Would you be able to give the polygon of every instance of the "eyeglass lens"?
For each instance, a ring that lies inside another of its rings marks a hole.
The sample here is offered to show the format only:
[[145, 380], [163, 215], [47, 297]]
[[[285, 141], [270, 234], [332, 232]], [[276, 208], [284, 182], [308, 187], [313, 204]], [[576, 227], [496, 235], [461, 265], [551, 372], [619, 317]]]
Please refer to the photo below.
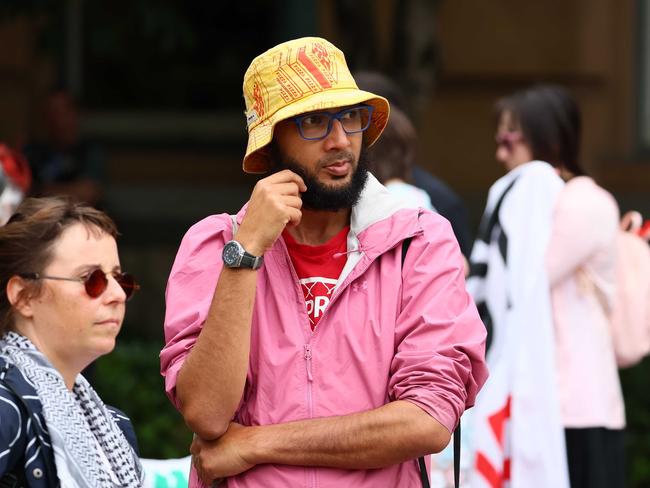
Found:
[[326, 137], [330, 132], [333, 118], [339, 120], [345, 132], [349, 134], [363, 131], [367, 129], [370, 121], [370, 111], [368, 107], [354, 107], [335, 113], [323, 112], [313, 113], [299, 119], [299, 127], [304, 138], [311, 139], [318, 139]]
[[[105, 291], [108, 285], [108, 280], [104, 272], [100, 269], [97, 269], [88, 275], [84, 282], [86, 293], [92, 298], [97, 298]], [[127, 273], [117, 273], [114, 277], [125, 293], [127, 300], [132, 296], [135, 290], [135, 280], [133, 276]]]

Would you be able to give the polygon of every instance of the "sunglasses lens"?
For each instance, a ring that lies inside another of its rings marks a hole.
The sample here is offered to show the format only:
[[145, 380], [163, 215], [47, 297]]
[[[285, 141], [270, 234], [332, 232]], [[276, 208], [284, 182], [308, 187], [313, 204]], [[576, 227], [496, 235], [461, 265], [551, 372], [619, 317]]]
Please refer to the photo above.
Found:
[[130, 299], [133, 295], [136, 289], [138, 289], [138, 285], [136, 284], [135, 279], [131, 274], [127, 273], [121, 273], [115, 277], [115, 278], [118, 283], [124, 291], [126, 295], [126, 300]]
[[104, 273], [101, 269], [97, 269], [89, 274], [84, 283], [87, 294], [92, 298], [96, 298], [100, 296], [105, 290], [108, 284], [107, 278]]

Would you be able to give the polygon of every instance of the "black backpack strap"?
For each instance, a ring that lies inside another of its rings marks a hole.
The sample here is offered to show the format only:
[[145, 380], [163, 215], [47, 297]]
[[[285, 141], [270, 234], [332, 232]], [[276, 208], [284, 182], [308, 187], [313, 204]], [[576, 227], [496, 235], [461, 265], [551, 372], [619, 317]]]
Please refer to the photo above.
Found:
[[454, 463], [454, 484], [455, 488], [459, 488], [460, 482], [460, 469], [461, 447], [461, 422], [459, 421], [458, 425], [454, 431], [453, 436]]
[[[460, 420], [458, 425], [454, 431], [453, 436], [454, 462], [454, 484], [455, 488], [459, 488], [460, 470], [460, 441], [461, 431]], [[430, 488], [430, 484], [427, 471], [424, 457], [418, 457], [418, 463], [422, 485], [423, 488]], [[412, 237], [408, 237], [402, 241], [401, 263], [403, 268], [405, 259]]]
[[418, 462], [420, 473], [421, 480], [423, 488], [430, 488], [430, 484], [427, 471], [424, 457], [419, 457]]

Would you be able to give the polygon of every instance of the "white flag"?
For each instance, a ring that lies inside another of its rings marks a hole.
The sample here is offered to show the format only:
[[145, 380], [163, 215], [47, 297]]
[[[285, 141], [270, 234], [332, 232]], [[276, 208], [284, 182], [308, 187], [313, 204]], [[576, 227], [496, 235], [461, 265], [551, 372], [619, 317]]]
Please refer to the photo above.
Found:
[[490, 377], [478, 396], [473, 417], [473, 432], [474, 469], [471, 480], [472, 488], [569, 488], [564, 432], [560, 416], [555, 373], [553, 327], [549, 287], [545, 269], [545, 253], [552, 223], [553, 207], [563, 182], [546, 162], [531, 162], [518, 167], [497, 181], [491, 188], [479, 236], [472, 253], [472, 275], [468, 280], [468, 286], [492, 331], [488, 362]]

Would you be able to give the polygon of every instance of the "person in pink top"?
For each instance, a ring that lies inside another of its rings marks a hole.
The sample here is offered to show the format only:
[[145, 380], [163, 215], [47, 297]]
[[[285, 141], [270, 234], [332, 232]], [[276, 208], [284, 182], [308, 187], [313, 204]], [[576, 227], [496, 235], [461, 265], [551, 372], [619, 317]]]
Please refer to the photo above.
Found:
[[570, 93], [562, 87], [553, 85], [540, 85], [514, 94], [502, 100], [500, 105], [501, 113], [508, 114], [511, 126], [500, 135], [502, 140], [508, 140], [512, 151], [500, 153], [505, 157], [518, 155], [526, 160], [541, 159], [551, 164], [566, 183], [556, 199], [551, 232], [546, 253], [546, 268], [550, 285], [555, 337], [555, 361], [561, 418], [564, 426], [571, 488], [608, 488], [625, 486], [625, 474], [623, 430], [625, 425], [624, 405], [608, 320], [608, 308], [614, 296], [616, 241], [619, 218], [618, 207], [613, 197], [586, 174], [579, 162], [581, 122], [579, 108]]
[[423, 486], [416, 458], [444, 449], [463, 411], [472, 405], [487, 376], [484, 354], [486, 332], [464, 284], [462, 255], [448, 222], [432, 212], [409, 207], [393, 197], [366, 169], [365, 149], [379, 137], [389, 115], [387, 100], [357, 88], [340, 50], [322, 38], [303, 38], [282, 43], [255, 58], [243, 78], [249, 140], [242, 166], [245, 172], [266, 174], [255, 186], [249, 200], [236, 216], [212, 215], [194, 225], [184, 236], [171, 272], [166, 293], [165, 341], [160, 360], [167, 394], [196, 435], [191, 447], [193, 458], [190, 486], [207, 486], [219, 479], [229, 487], [330, 487]]

